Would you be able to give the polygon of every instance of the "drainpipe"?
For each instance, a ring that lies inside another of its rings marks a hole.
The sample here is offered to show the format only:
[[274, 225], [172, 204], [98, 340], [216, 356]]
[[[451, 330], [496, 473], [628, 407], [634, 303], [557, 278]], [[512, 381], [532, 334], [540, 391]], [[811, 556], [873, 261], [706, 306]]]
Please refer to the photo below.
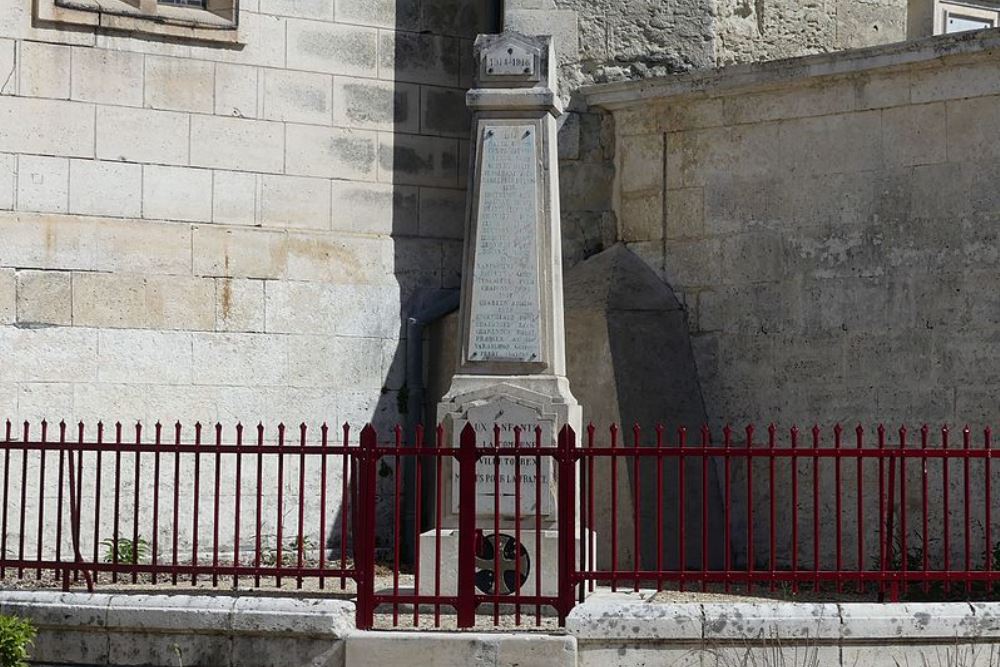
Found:
[[[406, 319], [405, 386], [408, 392], [406, 404], [406, 442], [412, 447], [416, 426], [423, 422], [425, 403], [423, 336], [425, 327], [459, 308], [459, 289], [441, 289], [437, 290], [423, 290], [416, 293], [409, 306], [409, 314]], [[404, 536], [401, 556], [404, 562], [412, 564], [414, 553], [414, 528], [420, 520], [415, 514], [415, 497], [421, 490], [415, 488], [415, 457], [403, 457], [404, 511], [401, 529]], [[433, 436], [433, 425], [425, 424], [427, 434]]]

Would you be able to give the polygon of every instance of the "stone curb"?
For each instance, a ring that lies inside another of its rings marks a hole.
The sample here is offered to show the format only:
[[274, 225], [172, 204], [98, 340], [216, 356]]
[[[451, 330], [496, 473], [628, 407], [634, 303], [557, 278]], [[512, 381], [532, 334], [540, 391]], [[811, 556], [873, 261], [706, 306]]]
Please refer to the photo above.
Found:
[[445, 632], [402, 632], [358, 631], [346, 639], [346, 664], [352, 667], [384, 667], [388, 665], [400, 665], [425, 663], [440, 667], [462, 667], [469, 665], [521, 666], [544, 665], [558, 667], [577, 667], [577, 642], [575, 637], [540, 634]]
[[581, 641], [623, 641], [628, 642], [673, 641], [686, 644], [769, 639], [827, 644], [914, 642], [931, 643], [965, 641], [972, 643], [995, 641], [1000, 637], [1000, 603], [906, 603], [902, 604], [738, 602], [730, 603], [671, 603], [649, 602], [652, 592], [595, 593], [583, 604], [577, 606], [567, 619], [567, 631]]
[[28, 617], [39, 627], [80, 628], [151, 632], [169, 632], [182, 631], [189, 633], [268, 635], [343, 638], [354, 629], [355, 610], [353, 603], [342, 600], [191, 595], [97, 594], [38, 591], [0, 591], [0, 613]]
[[354, 630], [354, 604], [342, 600], [190, 595], [98, 594], [43, 591], [0, 591], [0, 612], [30, 619], [39, 631], [33, 656], [36, 662], [57, 662], [84, 665], [175, 665], [180, 654], [186, 664], [258, 666], [306, 664], [330, 666], [343, 664], [343, 639]]

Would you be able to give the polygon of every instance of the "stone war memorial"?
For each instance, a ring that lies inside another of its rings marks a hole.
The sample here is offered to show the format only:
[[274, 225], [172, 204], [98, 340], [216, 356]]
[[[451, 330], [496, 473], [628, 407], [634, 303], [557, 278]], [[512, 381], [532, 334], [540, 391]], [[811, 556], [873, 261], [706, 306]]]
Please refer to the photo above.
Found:
[[940, 0], [0, 0], [0, 642], [33, 666], [262, 667], [405, 665], [723, 666], [996, 665], [1000, 659], [1000, 456], [995, 433], [1000, 412], [1000, 194], [1000, 0]]
[[[535, 38], [507, 31], [499, 36], [480, 36], [475, 43], [476, 85], [468, 94], [474, 144], [460, 314], [460, 359], [449, 390], [438, 405], [438, 414], [453, 447], [459, 446], [462, 429], [471, 424], [480, 443], [513, 446], [555, 445], [557, 432], [566, 425], [580, 431], [581, 408], [571, 393], [566, 375], [556, 121], [563, 108], [557, 93], [555, 58], [551, 37]], [[512, 521], [531, 527], [537, 514], [547, 528], [555, 528], [555, 477], [551, 458], [529, 458], [500, 457], [499, 463], [483, 457], [476, 465], [476, 521], [492, 536], [492, 549], [500, 549], [501, 540], [510, 540]], [[522, 547], [532, 554], [537, 552], [548, 567], [541, 579], [542, 590], [555, 590], [556, 532], [527, 533]], [[425, 536], [423, 572], [431, 585], [436, 532]], [[448, 514], [454, 517], [459, 509], [459, 476], [454, 464]], [[526, 594], [534, 594], [535, 579], [525, 567]], [[493, 534], [495, 512], [502, 514], [501, 535]], [[540, 539], [543, 545], [537, 551], [533, 542]], [[445, 587], [454, 591], [454, 580]]]

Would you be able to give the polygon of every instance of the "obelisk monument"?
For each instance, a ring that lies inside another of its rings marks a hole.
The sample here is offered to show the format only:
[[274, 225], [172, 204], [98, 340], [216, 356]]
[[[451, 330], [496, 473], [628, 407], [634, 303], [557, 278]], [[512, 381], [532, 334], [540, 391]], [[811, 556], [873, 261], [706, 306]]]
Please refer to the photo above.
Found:
[[[581, 410], [570, 390], [565, 373], [565, 345], [556, 120], [563, 110], [556, 89], [555, 60], [551, 36], [534, 37], [508, 31], [498, 35], [480, 35], [475, 43], [476, 86], [467, 93], [467, 103], [473, 114], [470, 190], [467, 209], [457, 369], [450, 388], [438, 407], [438, 420], [445, 425], [450, 445], [458, 447], [461, 430], [470, 422], [476, 430], [479, 447], [494, 444], [494, 425], [499, 426], [501, 447], [513, 447], [515, 427], [522, 427], [522, 445], [534, 448], [536, 426], [541, 430], [542, 446], [553, 447], [559, 430], [567, 424], [580, 434]], [[521, 512], [515, 512], [514, 460], [512, 456], [499, 461], [500, 499], [495, 498], [496, 461], [482, 458], [477, 467], [476, 524], [488, 538], [494, 531], [494, 508], [500, 507], [501, 530], [509, 536], [516, 513], [524, 526], [534, 528], [537, 514], [544, 529], [541, 558], [555, 567], [556, 484], [553, 460], [544, 456], [537, 471], [533, 457], [521, 459]], [[438, 529], [451, 540], [458, 524], [458, 465], [443, 488], [445, 515]], [[422, 537], [422, 560], [435, 535], [433, 530]], [[523, 530], [525, 546], [533, 551], [534, 531]], [[536, 484], [542, 486], [540, 506], [536, 506]], [[521, 592], [534, 594], [531, 582]], [[542, 592], [551, 585], [547, 575]]]

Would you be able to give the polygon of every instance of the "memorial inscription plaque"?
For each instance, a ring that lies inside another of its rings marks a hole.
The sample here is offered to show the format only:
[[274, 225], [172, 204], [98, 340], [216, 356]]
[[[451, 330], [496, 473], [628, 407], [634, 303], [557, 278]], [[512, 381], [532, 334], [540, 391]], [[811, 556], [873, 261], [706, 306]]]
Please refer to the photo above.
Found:
[[[493, 516], [495, 508], [499, 507], [501, 515], [511, 517], [515, 515], [517, 495], [517, 473], [520, 472], [520, 515], [533, 516], [536, 512], [544, 516], [552, 514], [554, 504], [553, 465], [551, 456], [540, 456], [540, 466], [530, 451], [536, 446], [536, 427], [541, 427], [541, 447], [552, 447], [554, 434], [551, 420], [540, 419], [538, 411], [506, 399], [468, 409], [466, 417], [476, 430], [479, 446], [491, 446], [494, 441], [494, 424], [500, 427], [500, 447], [511, 448], [516, 446], [515, 427], [521, 428], [520, 445], [526, 455], [521, 458], [519, 472], [515, 457], [504, 456], [497, 462], [494, 457], [482, 457], [477, 461], [476, 476], [476, 514]], [[457, 512], [460, 491], [458, 466], [452, 466], [453, 511]], [[536, 486], [541, 483], [540, 506], [536, 511]], [[496, 504], [497, 476], [499, 480], [500, 502]]]
[[476, 238], [468, 349], [468, 361], [541, 362], [540, 299], [537, 238], [539, 219], [536, 126], [524, 124], [483, 125], [481, 139], [481, 165]]
[[535, 77], [535, 62], [536, 56], [533, 51], [515, 43], [506, 44], [500, 44], [483, 54], [482, 59], [482, 68], [487, 77], [504, 76]]

